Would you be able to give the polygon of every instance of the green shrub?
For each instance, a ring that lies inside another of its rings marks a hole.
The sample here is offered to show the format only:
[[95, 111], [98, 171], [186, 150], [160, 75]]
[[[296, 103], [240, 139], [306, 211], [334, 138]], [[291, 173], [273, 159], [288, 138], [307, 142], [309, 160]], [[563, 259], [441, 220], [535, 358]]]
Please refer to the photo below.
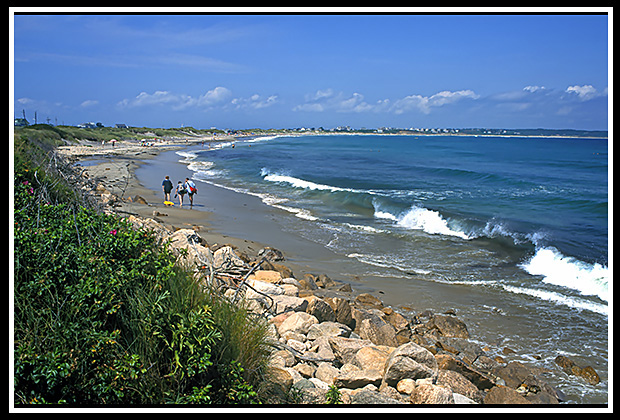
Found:
[[[173, 254], [148, 231], [135, 230], [122, 218], [97, 212], [73, 202], [61, 203], [47, 201], [59, 186], [50, 175], [33, 177], [33, 163], [21, 155], [16, 160], [14, 183], [14, 388], [15, 404], [51, 403], [76, 405], [196, 403], [247, 404], [259, 401], [245, 369], [250, 349], [234, 349], [241, 344], [224, 338], [224, 334], [241, 335], [226, 327], [222, 299], [205, 293], [192, 275], [177, 266]], [[255, 331], [257, 344], [265, 341], [260, 328], [245, 328], [250, 320], [238, 318], [237, 329]], [[256, 362], [250, 370], [256, 373], [265, 362]], [[234, 359], [242, 356], [241, 364]]]

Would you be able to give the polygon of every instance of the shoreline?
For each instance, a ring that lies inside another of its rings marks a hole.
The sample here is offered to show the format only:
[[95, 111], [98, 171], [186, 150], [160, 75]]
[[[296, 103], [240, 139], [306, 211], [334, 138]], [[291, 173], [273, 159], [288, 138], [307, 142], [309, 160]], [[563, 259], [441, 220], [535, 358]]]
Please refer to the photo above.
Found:
[[[252, 235], [243, 235], [244, 229], [243, 222], [237, 229], [238, 234], [228, 235], [219, 230], [220, 212], [212, 211], [213, 204], [198, 202], [197, 209], [190, 210], [176, 206], [170, 207], [164, 205], [162, 193], [156, 194], [153, 189], [141, 184], [135, 172], [148, 165], [150, 161], [163, 153], [181, 150], [188, 146], [201, 144], [202, 139], [193, 139], [189, 142], [181, 141], [163, 145], [144, 148], [138, 144], [120, 144], [113, 148], [86, 147], [71, 149], [72, 146], [61, 148], [61, 154], [80, 164], [93, 178], [98, 178], [109, 192], [120, 197], [111, 211], [124, 216], [133, 215], [143, 218], [150, 218], [169, 227], [173, 230], [192, 228], [212, 247], [229, 244], [237, 248], [240, 253], [254, 255], [261, 249], [268, 247], [280, 249], [286, 258], [284, 263], [292, 270], [296, 278], [301, 278], [310, 272], [317, 275], [326, 274], [320, 270], [316, 271], [312, 257], [300, 259], [298, 255], [288, 253], [290, 248], [284, 247], [279, 248], [271, 243], [265, 233], [266, 227], [261, 224]], [[243, 207], [246, 215], [248, 208], [257, 205], [266, 206], [259, 198], [245, 195], [211, 185], [200, 184], [198, 199], [209, 197], [221, 207], [220, 199], [234, 200], [235, 205]], [[385, 296], [382, 291], [363, 283], [357, 283], [351, 278], [355, 291], [353, 296], [366, 293], [376, 294], [389, 305], [389, 291]], [[451, 304], [449, 296], [455, 293], [446, 294], [443, 309], [448, 310]], [[142, 196], [148, 204], [141, 204], [135, 201], [136, 196]], [[179, 172], [185, 166], [178, 162], [178, 155], [175, 160]], [[228, 138], [224, 141], [244, 141], [244, 139]], [[268, 217], [277, 217], [272, 214], [262, 221], [268, 223]], [[160, 184], [163, 174], [154, 183]], [[301, 249], [306, 244], [294, 244]], [[279, 211], [270, 207], [271, 214]], [[171, 177], [172, 182], [176, 184], [176, 178]], [[468, 315], [459, 313], [458, 318]], [[235, 218], [233, 211], [230, 217]], [[339, 282], [344, 281], [338, 277]], [[427, 308], [415, 308], [421, 310]]]

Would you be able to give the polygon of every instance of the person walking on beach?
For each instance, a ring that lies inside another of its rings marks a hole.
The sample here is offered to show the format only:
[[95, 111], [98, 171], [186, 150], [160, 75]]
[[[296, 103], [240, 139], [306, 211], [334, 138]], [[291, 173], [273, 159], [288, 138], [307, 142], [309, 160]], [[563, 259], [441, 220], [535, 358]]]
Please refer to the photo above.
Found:
[[178, 184], [176, 188], [175, 199], [178, 195], [179, 199], [179, 204], [181, 208], [183, 204], [183, 198], [187, 191], [182, 181], [178, 181]]
[[170, 194], [173, 188], [173, 185], [169, 178], [169, 176], [165, 176], [165, 178], [162, 183], [162, 189], [164, 193], [164, 201], [170, 201]]
[[190, 209], [193, 205], [193, 195], [197, 193], [197, 191], [196, 186], [194, 182], [188, 178], [186, 178], [185, 187], [187, 191], [190, 203]]

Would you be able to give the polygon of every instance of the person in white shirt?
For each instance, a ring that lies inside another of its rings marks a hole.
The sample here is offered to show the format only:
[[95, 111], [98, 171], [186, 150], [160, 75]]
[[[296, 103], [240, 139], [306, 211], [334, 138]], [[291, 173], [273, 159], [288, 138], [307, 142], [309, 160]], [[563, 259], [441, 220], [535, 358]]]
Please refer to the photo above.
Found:
[[197, 192], [196, 184], [193, 181], [188, 178], [186, 178], [185, 187], [187, 191], [190, 203], [190, 209], [193, 205], [193, 197]]

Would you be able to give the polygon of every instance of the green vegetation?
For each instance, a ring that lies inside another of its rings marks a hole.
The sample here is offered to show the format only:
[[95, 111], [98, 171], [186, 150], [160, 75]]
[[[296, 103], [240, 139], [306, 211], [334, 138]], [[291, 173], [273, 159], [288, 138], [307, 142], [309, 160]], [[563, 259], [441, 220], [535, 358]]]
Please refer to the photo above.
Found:
[[266, 343], [266, 322], [252, 318], [243, 307], [235, 306], [219, 295], [204, 288], [191, 273], [178, 266], [166, 243], [160, 243], [151, 232], [133, 229], [123, 218], [98, 212], [84, 201], [63, 176], [55, 171], [49, 151], [57, 142], [56, 134], [66, 139], [66, 132], [58, 133], [59, 128], [46, 129], [46, 136], [36, 136], [37, 127], [30, 127], [35, 134], [33, 139], [16, 135], [14, 165], [14, 388], [15, 404], [121, 405], [138, 404], [252, 404], [262, 402], [256, 391], [260, 386], [270, 349]]

